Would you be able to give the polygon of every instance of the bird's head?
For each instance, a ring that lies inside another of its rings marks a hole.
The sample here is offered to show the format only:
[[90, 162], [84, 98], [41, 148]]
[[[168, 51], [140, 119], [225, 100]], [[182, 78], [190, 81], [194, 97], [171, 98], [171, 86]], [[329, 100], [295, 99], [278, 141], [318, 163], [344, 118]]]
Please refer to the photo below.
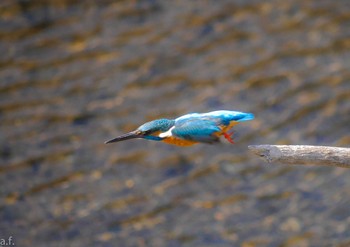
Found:
[[162, 133], [168, 131], [170, 128], [174, 126], [175, 122], [175, 120], [165, 119], [156, 119], [158, 120], [151, 121], [144, 124], [139, 127], [135, 130], [117, 137], [108, 141], [105, 142], [106, 144], [116, 142], [132, 139], [138, 138], [142, 138], [150, 140], [159, 141], [163, 140], [165, 138], [159, 136], [161, 132]]

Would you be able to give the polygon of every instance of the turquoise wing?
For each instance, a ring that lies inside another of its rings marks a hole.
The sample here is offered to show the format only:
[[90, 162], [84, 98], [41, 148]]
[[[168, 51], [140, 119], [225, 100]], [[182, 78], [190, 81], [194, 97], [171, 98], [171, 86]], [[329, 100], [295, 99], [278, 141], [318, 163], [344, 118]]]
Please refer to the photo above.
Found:
[[172, 135], [179, 138], [198, 142], [211, 143], [219, 142], [219, 138], [214, 134], [221, 130], [216, 124], [215, 121], [205, 119], [197, 118], [193, 119], [188, 119], [185, 121], [180, 121], [175, 123], [175, 127], [172, 131]]

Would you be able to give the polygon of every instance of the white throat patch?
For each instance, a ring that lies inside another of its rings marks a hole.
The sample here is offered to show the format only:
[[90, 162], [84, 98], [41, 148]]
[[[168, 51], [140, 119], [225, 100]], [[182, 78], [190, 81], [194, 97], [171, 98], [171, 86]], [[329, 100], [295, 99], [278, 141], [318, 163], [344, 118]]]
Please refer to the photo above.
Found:
[[163, 138], [172, 136], [172, 130], [176, 127], [174, 126], [172, 127], [167, 131], [159, 134], [159, 137]]

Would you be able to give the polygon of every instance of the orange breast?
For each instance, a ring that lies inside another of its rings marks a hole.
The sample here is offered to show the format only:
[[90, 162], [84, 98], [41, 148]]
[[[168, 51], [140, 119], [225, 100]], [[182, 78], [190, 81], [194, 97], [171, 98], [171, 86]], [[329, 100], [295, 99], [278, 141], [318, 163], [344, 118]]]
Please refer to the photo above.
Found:
[[181, 146], [188, 146], [196, 144], [198, 142], [187, 140], [185, 140], [171, 136], [172, 137], [168, 137], [164, 139], [163, 138], [163, 142], [170, 144]]
[[222, 127], [222, 132], [220, 133], [224, 133], [231, 129], [231, 128], [239, 123], [240, 122], [235, 121], [231, 121], [229, 125], [225, 126]]

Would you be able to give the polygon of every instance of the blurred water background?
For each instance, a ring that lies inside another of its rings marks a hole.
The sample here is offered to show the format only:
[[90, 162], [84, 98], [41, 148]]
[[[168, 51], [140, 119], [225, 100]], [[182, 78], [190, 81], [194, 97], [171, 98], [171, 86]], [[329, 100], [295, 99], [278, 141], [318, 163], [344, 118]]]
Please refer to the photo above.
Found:
[[[16, 246], [272, 246], [280, 247], [301, 246], [350, 246], [350, 170], [329, 167], [269, 165], [247, 151], [247, 144], [304, 144], [350, 146], [350, 4], [349, 0], [189, 1], [181, 0], [105, 1], [64, 0], [58, 1], [1, 0], [0, 8], [0, 238], [13, 237]], [[236, 145], [200, 145], [184, 148], [143, 140], [134, 140], [113, 145], [103, 145], [104, 141], [133, 129], [146, 121], [161, 117], [173, 118], [189, 112], [205, 112], [218, 109], [226, 109], [253, 112], [257, 120], [237, 125]]]

